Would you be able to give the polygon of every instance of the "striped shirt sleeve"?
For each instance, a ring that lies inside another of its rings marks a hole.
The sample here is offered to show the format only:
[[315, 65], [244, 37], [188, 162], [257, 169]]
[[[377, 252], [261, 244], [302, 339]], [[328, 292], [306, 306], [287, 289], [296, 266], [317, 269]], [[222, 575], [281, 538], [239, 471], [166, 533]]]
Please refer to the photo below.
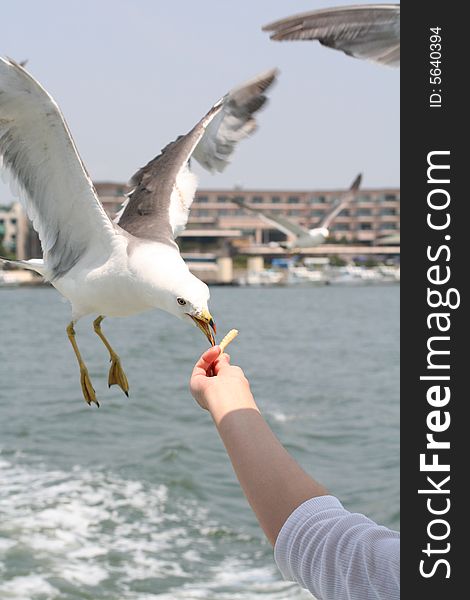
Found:
[[274, 551], [275, 560], [284, 578], [298, 583], [312, 593], [319, 600], [399, 600], [399, 573], [400, 561], [399, 546], [400, 542], [399, 533], [378, 525], [363, 515], [346, 511], [337, 498], [330, 496], [321, 496], [306, 501], [291, 514], [283, 526], [276, 541]]

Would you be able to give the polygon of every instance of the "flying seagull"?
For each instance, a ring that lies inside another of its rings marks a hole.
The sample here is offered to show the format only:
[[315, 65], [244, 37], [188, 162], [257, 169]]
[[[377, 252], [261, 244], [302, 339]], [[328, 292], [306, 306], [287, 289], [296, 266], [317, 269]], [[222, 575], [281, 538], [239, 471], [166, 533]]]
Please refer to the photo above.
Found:
[[98, 315], [93, 323], [95, 331], [109, 351], [111, 364], [108, 381], [109, 386], [116, 384], [128, 395], [128, 383], [119, 358], [102, 332], [101, 323], [105, 316], [126, 316], [157, 308], [197, 326], [214, 345], [216, 328], [208, 308], [209, 292], [207, 285], [191, 274], [174, 240], [185, 228], [198, 181], [188, 165], [191, 157], [212, 172], [224, 170], [237, 143], [256, 129], [255, 114], [266, 101], [265, 93], [277, 77], [277, 70], [268, 71], [225, 94], [187, 134], [179, 137], [131, 178], [132, 191], [114, 223], [107, 216], [78, 152], [58, 105], [43, 87], [22, 67], [10, 59], [0, 59], [0, 160], [18, 187], [19, 195], [41, 240], [43, 258], [24, 261], [5, 261], [41, 273], [72, 305], [72, 318], [66, 330], [79, 364], [82, 391], [86, 402], [98, 404], [95, 392], [75, 339], [75, 324], [83, 315]]
[[400, 66], [400, 4], [372, 4], [337, 7], [318, 10], [291, 16], [271, 23], [263, 27], [264, 31], [272, 32], [270, 38], [277, 41], [292, 40], [317, 40], [323, 45], [342, 51], [348, 55], [358, 58], [365, 59], [388, 66]]
[[272, 225], [287, 235], [294, 235], [295, 239], [280, 243], [283, 248], [292, 249], [313, 247], [324, 243], [329, 236], [329, 228], [332, 222], [335, 218], [342, 210], [346, 209], [355, 198], [361, 182], [362, 176], [360, 173], [356, 178], [347, 192], [346, 191], [333, 207], [323, 218], [319, 226], [309, 230], [299, 225], [293, 221], [281, 215], [266, 212], [248, 205], [242, 200], [238, 198], [233, 198], [230, 200], [243, 208], [256, 213], [266, 222]]

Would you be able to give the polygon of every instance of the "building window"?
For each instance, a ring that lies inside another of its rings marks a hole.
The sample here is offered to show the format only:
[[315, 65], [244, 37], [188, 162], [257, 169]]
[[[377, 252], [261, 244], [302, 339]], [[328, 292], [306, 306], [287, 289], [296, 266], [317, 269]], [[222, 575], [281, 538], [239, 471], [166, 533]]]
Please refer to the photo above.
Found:
[[372, 224], [370, 223], [360, 223], [359, 225], [359, 229], [362, 230], [372, 230]]
[[15, 218], [11, 218], [10, 221], [11, 225], [16, 225], [17, 223], [17, 219]]
[[226, 203], [229, 199], [228, 200], [227, 196], [217, 196], [217, 202], [220, 203]]
[[334, 231], [349, 231], [349, 225], [344, 223], [337, 223], [333, 225], [331, 229]]
[[271, 198], [271, 202], [277, 204], [281, 202], [281, 198], [278, 196], [272, 196]]
[[323, 216], [325, 211], [320, 209], [310, 210], [310, 216], [313, 217], [321, 217]]
[[396, 227], [396, 223], [392, 222], [389, 222], [385, 223], [381, 223], [380, 225], [380, 229], [383, 230], [394, 230], [398, 227]]
[[300, 214], [300, 211], [298, 210], [290, 209], [292, 210], [288, 210], [287, 213], [290, 216], [295, 216]]
[[314, 204], [325, 204], [326, 202], [326, 198], [323, 196], [314, 196], [313, 198], [312, 196], [311, 203]]
[[356, 212], [356, 216], [371, 216], [372, 212], [371, 209], [367, 208], [358, 208]]
[[261, 196], [253, 196], [252, 199], [252, 203], [255, 204], [259, 204], [263, 202], [263, 197]]
[[384, 196], [384, 200], [387, 201], [395, 201], [397, 199], [395, 194], [385, 194]]
[[291, 204], [298, 204], [299, 202], [299, 197], [297, 196], [289, 196], [288, 199], [288, 203]]
[[358, 196], [356, 201], [359, 202], [369, 202], [371, 201], [371, 197], [368, 195], [362, 195]]
[[380, 210], [380, 215], [383, 216], [392, 216], [396, 215], [396, 209], [394, 208], [384, 208]]
[[206, 196], [196, 196], [196, 201], [199, 203], [208, 203], [208, 197]]

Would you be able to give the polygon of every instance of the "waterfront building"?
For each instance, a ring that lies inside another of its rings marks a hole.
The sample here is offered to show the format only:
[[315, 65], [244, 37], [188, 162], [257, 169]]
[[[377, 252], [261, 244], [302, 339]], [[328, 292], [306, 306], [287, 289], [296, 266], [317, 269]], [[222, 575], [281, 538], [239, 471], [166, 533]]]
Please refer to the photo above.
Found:
[[28, 236], [28, 223], [23, 210], [19, 202], [13, 202], [8, 205], [0, 205], [0, 244], [7, 253], [14, 255], [21, 259], [25, 257], [26, 240]]
[[[187, 228], [178, 241], [183, 251], [187, 253], [194, 252], [216, 253], [222, 255], [241, 253], [250, 248], [276, 246], [272, 243], [286, 240], [286, 235], [264, 221], [257, 215], [240, 207], [230, 200], [235, 197], [243, 199], [246, 203], [268, 212], [281, 214], [307, 228], [317, 227], [324, 215], [345, 190], [255, 190], [233, 189], [206, 190], [199, 189], [192, 206]], [[383, 246], [384, 240], [394, 240], [393, 246], [399, 246], [400, 222], [400, 192], [398, 188], [367, 188], [359, 191], [357, 198], [348, 209], [342, 211], [331, 226], [328, 244], [352, 244], [366, 248]], [[0, 206], [0, 240], [3, 232], [3, 245], [9, 251], [17, 254], [18, 259], [41, 256], [39, 241], [17, 201], [8, 206]], [[120, 209], [128, 188], [125, 184], [114, 182], [96, 182], [96, 189], [107, 213], [113, 218]], [[319, 246], [316, 253], [323, 251]]]
[[[281, 214], [307, 228], [315, 228], [325, 214], [345, 190], [245, 190], [241, 189], [227, 190], [209, 190], [199, 189], [192, 206], [187, 228], [181, 237], [184, 244], [188, 249], [196, 249], [198, 239], [206, 250], [214, 249], [221, 239], [229, 240], [236, 246], [259, 244], [265, 244], [286, 240], [286, 235], [262, 220], [259, 216], [240, 207], [230, 200], [235, 197], [266, 212]], [[331, 242], [355, 243], [360, 245], [375, 246], [382, 238], [393, 234], [398, 236], [400, 232], [400, 191], [396, 188], [375, 188], [361, 190], [349, 209], [343, 210], [338, 216], [331, 227]], [[98, 192], [108, 214], [115, 214], [120, 208], [125, 185], [107, 182], [96, 184]]]

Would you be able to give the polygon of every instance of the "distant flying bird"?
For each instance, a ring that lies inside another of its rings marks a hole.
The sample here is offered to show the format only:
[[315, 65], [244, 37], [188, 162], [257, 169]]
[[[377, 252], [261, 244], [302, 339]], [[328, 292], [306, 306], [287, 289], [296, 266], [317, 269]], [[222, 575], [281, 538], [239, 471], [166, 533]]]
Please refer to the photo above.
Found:
[[262, 30], [272, 32], [270, 38], [277, 41], [292, 40], [318, 40], [322, 45], [342, 51], [348, 55], [358, 58], [365, 59], [388, 66], [400, 66], [400, 4], [372, 4], [330, 8], [312, 11], [288, 17], [274, 22], [264, 26]]
[[74, 326], [81, 317], [91, 314], [98, 315], [92, 326], [109, 351], [111, 364], [108, 385], [118, 384], [127, 396], [128, 384], [120, 360], [101, 330], [101, 323], [105, 316], [126, 316], [158, 308], [197, 326], [214, 345], [216, 328], [208, 308], [209, 292], [207, 285], [191, 274], [174, 240], [185, 228], [198, 181], [189, 170], [191, 156], [210, 171], [223, 171], [237, 143], [256, 129], [255, 114], [266, 101], [265, 93], [276, 79], [277, 71], [271, 70], [234, 89], [217, 102], [190, 132], [166, 146], [159, 155], [138, 171], [131, 180], [132, 190], [117, 219], [113, 223], [104, 211], [92, 182], [80, 158], [66, 123], [55, 101], [28, 72], [12, 60], [0, 59], [0, 158], [19, 189], [19, 195], [41, 240], [44, 258], [25, 261], [4, 261], [38, 272], [72, 303], [72, 318], [66, 332], [79, 363], [82, 392], [87, 403], [98, 403], [89, 375], [76, 343]]
[[267, 212], [253, 207], [247, 204], [243, 200], [236, 198], [231, 198], [231, 201], [243, 208], [256, 213], [265, 221], [287, 235], [294, 235], [295, 239], [280, 243], [281, 246], [288, 249], [296, 249], [313, 247], [321, 244], [325, 242], [329, 236], [329, 228], [334, 219], [342, 210], [346, 209], [355, 198], [361, 182], [362, 176], [360, 173], [354, 181], [348, 191], [344, 193], [338, 201], [333, 207], [323, 218], [318, 227], [309, 230], [301, 226], [284, 216]]

